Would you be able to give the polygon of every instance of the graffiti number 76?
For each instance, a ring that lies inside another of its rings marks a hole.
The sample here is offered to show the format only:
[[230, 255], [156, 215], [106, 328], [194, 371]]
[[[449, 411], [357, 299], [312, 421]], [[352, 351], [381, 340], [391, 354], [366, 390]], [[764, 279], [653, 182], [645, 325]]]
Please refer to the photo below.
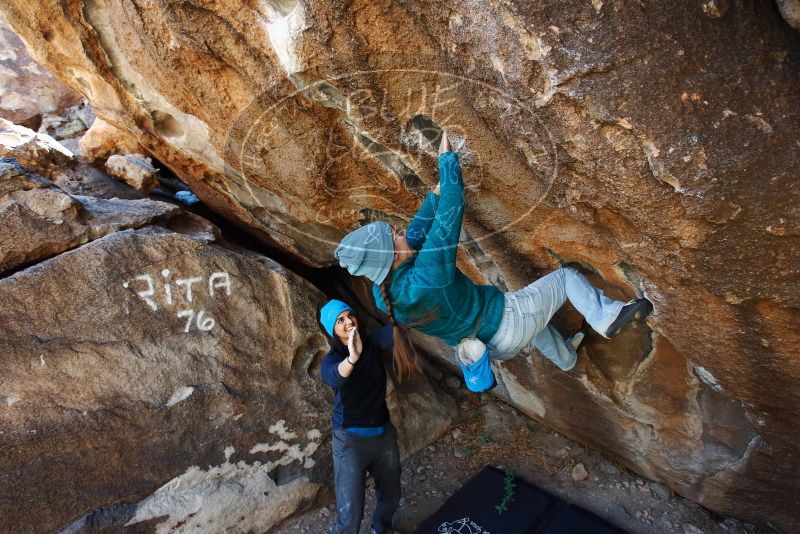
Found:
[[211, 317], [205, 317], [205, 312], [201, 310], [197, 312], [193, 310], [184, 310], [177, 313], [177, 317], [188, 317], [184, 331], [185, 332], [189, 332], [193, 321], [196, 317], [196, 325], [199, 330], [204, 331], [210, 331], [215, 325], [215, 320]]

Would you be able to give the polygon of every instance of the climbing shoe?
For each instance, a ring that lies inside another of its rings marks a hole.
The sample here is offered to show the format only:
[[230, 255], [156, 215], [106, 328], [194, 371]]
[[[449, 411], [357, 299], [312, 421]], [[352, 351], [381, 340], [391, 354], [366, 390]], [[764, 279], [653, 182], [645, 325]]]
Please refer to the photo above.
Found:
[[610, 339], [618, 335], [623, 328], [632, 322], [642, 320], [652, 312], [653, 307], [649, 300], [642, 298], [632, 300], [625, 304], [614, 321], [609, 327], [605, 333], [605, 337]]

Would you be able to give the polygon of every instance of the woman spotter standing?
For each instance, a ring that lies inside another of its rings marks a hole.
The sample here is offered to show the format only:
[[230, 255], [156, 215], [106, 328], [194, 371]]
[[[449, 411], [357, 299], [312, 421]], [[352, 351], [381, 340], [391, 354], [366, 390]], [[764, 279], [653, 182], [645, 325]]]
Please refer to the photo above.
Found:
[[568, 267], [558, 269], [515, 292], [504, 293], [493, 286], [473, 284], [456, 266], [456, 256], [464, 209], [463, 184], [457, 155], [450, 150], [447, 135], [443, 133], [438, 159], [440, 183], [427, 197], [405, 233], [397, 231], [385, 222], [374, 222], [346, 235], [335, 251], [336, 258], [352, 275], [365, 276], [374, 282], [373, 294], [379, 308], [388, 314], [395, 329], [395, 367], [400, 380], [420, 368], [404, 329], [411, 325], [454, 346], [466, 339], [476, 338], [488, 346], [490, 359], [509, 359], [531, 344], [562, 370], [568, 371], [575, 365], [578, 345], [583, 336], [581, 332], [568, 341], [548, 322], [568, 298], [595, 331], [607, 338], [615, 337], [624, 326], [649, 314], [653, 308], [648, 300], [641, 298], [626, 303], [609, 299], [601, 289], [593, 287], [578, 270]]
[[333, 349], [323, 359], [321, 370], [322, 379], [334, 390], [334, 399], [332, 421], [333, 431], [332, 441], [337, 515], [331, 534], [356, 534], [359, 530], [363, 515], [366, 475], [370, 473], [374, 479], [377, 503], [372, 519], [372, 533], [381, 534], [391, 531], [392, 518], [398, 506], [400, 497], [400, 463], [396, 432], [390, 421], [385, 399], [386, 389], [386, 371], [380, 354], [380, 350], [389, 350], [393, 345], [391, 327], [379, 328], [362, 340], [357, 319], [351, 307], [339, 300], [331, 300], [320, 311], [320, 322], [333, 340]]

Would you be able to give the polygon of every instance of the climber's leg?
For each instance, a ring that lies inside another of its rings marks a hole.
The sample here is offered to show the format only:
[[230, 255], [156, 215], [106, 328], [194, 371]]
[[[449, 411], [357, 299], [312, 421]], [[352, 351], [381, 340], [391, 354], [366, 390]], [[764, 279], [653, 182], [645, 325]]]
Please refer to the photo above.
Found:
[[506, 302], [500, 325], [496, 334], [489, 344], [496, 354], [492, 357], [498, 359], [511, 357], [531, 343], [541, 332], [547, 332], [534, 345], [547, 357], [558, 366], [569, 366], [569, 361], [572, 357], [562, 338], [554, 328], [547, 328], [551, 318], [567, 299], [566, 280], [566, 269], [559, 269], [539, 279], [522, 289], [505, 295]]
[[615, 319], [610, 325], [604, 335], [608, 338], [612, 338], [619, 334], [622, 329], [631, 322], [640, 320], [646, 317], [652, 312], [653, 308], [652, 304], [646, 298], [640, 298], [629, 301], [625, 304]]
[[574, 365], [577, 358], [575, 347], [565, 340], [555, 328], [545, 322], [546, 311], [534, 302], [539, 293], [524, 299], [513, 293], [506, 293], [505, 298], [505, 305], [501, 322], [496, 333], [488, 344], [490, 349], [490, 358], [499, 360], [511, 358], [531, 344], [563, 371], [570, 370]]
[[609, 327], [619, 315], [625, 303], [608, 298], [601, 289], [592, 286], [585, 276], [576, 269], [571, 267], [565, 267], [552, 272], [520, 290], [514, 293], [524, 313], [534, 313], [540, 316], [545, 325], [563, 304], [567, 298], [579, 312], [583, 315], [590, 326], [597, 332], [605, 337]]
[[501, 321], [495, 334], [487, 344], [489, 348], [490, 359], [504, 360], [513, 357], [524, 348], [529, 345], [538, 327], [532, 314], [523, 314], [513, 293], [505, 293], [505, 303]]
[[567, 296], [575, 308], [583, 315], [590, 326], [597, 332], [606, 338], [610, 326], [619, 315], [625, 303], [608, 298], [601, 289], [595, 287], [587, 280], [585, 276], [576, 269], [571, 267], [557, 270], [564, 272], [564, 285]]
[[563, 338], [563, 337], [552, 325], [548, 324], [541, 332], [534, 337], [532, 342], [533, 346], [547, 358], [563, 371], [569, 371], [574, 367], [577, 360], [577, 354], [576, 350], [571, 343]]
[[[556, 270], [517, 291], [505, 294], [505, 306], [501, 322], [495, 335], [489, 342], [492, 359], [503, 359], [512, 357], [526, 346], [546, 328], [551, 318], [568, 298], [595, 331], [605, 336], [609, 327], [619, 315], [624, 303], [607, 298], [601, 289], [596, 288], [576, 269], [568, 267]], [[548, 357], [561, 367], [568, 365], [569, 359], [564, 356], [571, 352], [560, 335], [556, 338], [553, 331], [535, 343], [544, 347]]]

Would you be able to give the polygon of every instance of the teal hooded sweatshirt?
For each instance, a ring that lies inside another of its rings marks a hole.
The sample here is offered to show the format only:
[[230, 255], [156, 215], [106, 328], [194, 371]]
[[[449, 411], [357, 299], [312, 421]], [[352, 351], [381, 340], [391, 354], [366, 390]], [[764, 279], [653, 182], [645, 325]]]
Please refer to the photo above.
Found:
[[[504, 308], [504, 293], [491, 285], [475, 285], [456, 266], [456, 258], [464, 211], [464, 188], [457, 155], [453, 151], [439, 155], [440, 197], [429, 193], [408, 228], [406, 234], [408, 242], [418, 253], [393, 270], [387, 280], [395, 318], [401, 324], [410, 325], [453, 346], [465, 337], [475, 335], [486, 344], [497, 331]], [[378, 285], [373, 285], [373, 294], [379, 309], [386, 313], [387, 309]], [[418, 326], [414, 325], [427, 317], [431, 319]]]

